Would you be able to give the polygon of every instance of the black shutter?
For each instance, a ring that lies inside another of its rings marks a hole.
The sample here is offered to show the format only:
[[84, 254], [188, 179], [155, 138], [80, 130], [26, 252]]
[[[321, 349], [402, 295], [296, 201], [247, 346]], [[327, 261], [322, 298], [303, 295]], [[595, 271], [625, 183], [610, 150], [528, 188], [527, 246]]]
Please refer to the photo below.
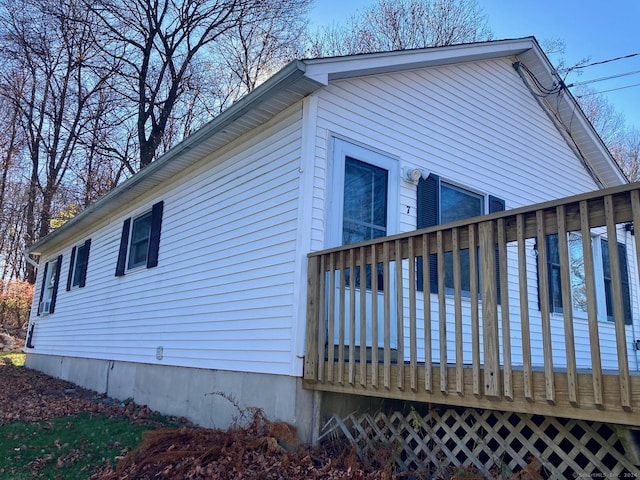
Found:
[[59, 283], [62, 264], [62, 255], [57, 256], [57, 266], [56, 273], [54, 281], [52, 296], [51, 301], [49, 312], [50, 314], [54, 313], [55, 309], [57, 295]]
[[[546, 257], [549, 301], [549, 311], [552, 313], [562, 313], [563, 309], [562, 298], [562, 286], [560, 274], [560, 263], [558, 241], [558, 234], [550, 234], [545, 236], [547, 259]], [[540, 289], [538, 286], [538, 301], [539, 309], [541, 309], [540, 294]], [[537, 275], [539, 280], [539, 274], [538, 264], [536, 261]]]
[[129, 235], [131, 220], [131, 218], [127, 218], [124, 222], [123, 225], [120, 244], [119, 251], [115, 276], [123, 276], [125, 273], [125, 269], [128, 246]]
[[[420, 179], [418, 183], [417, 194], [417, 229], [431, 227], [439, 224], [440, 210], [440, 177], [431, 173], [426, 179]], [[430, 289], [432, 293], [437, 293], [437, 259], [436, 255], [430, 255], [429, 263], [430, 281]], [[417, 258], [417, 290], [422, 291], [424, 287], [423, 284], [423, 258]]]
[[79, 273], [79, 287], [81, 288], [86, 285], [86, 276], [87, 272], [89, 255], [91, 243], [91, 238], [85, 241], [82, 251], [81, 249], [82, 254], [81, 257], [83, 258], [77, 258], [81, 265], [81, 269]]
[[66, 291], [71, 291], [74, 269], [74, 262], [76, 257], [77, 247], [74, 246], [72, 249], [71, 254], [68, 275], [66, 287]]
[[33, 338], [34, 328], [35, 324], [32, 323], [29, 329], [29, 330], [26, 341], [26, 347], [29, 348], [34, 348], [34, 344], [32, 342]]
[[147, 258], [147, 268], [151, 268], [158, 265], [159, 246], [160, 240], [161, 228], [163, 212], [163, 200], [153, 205], [152, 210], [152, 219]]
[[[489, 213], [494, 213], [503, 211], [507, 208], [504, 200], [489, 194]], [[497, 303], [501, 305], [500, 271], [499, 258], [499, 248], [496, 244], [495, 253], [495, 261], [496, 281]]]
[[499, 198], [492, 195], [489, 195], [489, 213], [494, 213], [502, 211], [506, 210], [505, 209], [505, 202], [504, 200]]
[[46, 282], [49, 263], [50, 262], [46, 262], [44, 268], [42, 281], [37, 312], [37, 316], [41, 315], [42, 309], [42, 304], [44, 295], [44, 291], [46, 286]]

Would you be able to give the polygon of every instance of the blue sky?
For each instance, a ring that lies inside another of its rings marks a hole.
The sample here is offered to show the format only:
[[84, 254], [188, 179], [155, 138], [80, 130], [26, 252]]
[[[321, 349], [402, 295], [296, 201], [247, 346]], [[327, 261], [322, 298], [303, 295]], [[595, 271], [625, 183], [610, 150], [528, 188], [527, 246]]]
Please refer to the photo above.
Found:
[[[561, 39], [566, 43], [565, 61], [568, 66], [588, 57], [591, 63], [633, 54], [640, 53], [640, 0], [478, 0], [478, 6], [484, 11], [495, 39], [523, 37], [533, 35], [541, 42], [547, 39]], [[640, 130], [640, 72], [608, 80], [589, 83], [590, 87], [597, 91], [619, 89], [603, 93], [617, 110], [623, 114], [628, 126]], [[341, 22], [359, 9], [372, 4], [374, 0], [317, 0], [311, 15], [312, 25], [324, 25]], [[567, 84], [574, 82], [583, 82], [640, 70], [640, 55], [631, 58], [582, 69], [580, 75], [571, 74], [567, 79]]]

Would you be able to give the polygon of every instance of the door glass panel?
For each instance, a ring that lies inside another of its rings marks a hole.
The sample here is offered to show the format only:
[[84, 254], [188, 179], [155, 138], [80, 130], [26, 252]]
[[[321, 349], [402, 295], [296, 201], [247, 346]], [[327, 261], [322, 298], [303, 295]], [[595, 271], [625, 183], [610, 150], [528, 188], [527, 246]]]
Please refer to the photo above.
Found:
[[[345, 173], [343, 219], [343, 244], [350, 244], [386, 236], [387, 232], [387, 206], [388, 174], [387, 170], [347, 157], [345, 161]], [[378, 289], [382, 290], [383, 286], [382, 265], [377, 265]], [[371, 268], [369, 265], [366, 270], [366, 288], [371, 288]], [[360, 267], [357, 267], [355, 272], [356, 276], [355, 283], [358, 288], [360, 284]], [[348, 283], [350, 272], [346, 271], [346, 280]]]
[[381, 237], [386, 235], [387, 229], [387, 170], [347, 157], [345, 161], [345, 175], [343, 221], [343, 244], [349, 244]]

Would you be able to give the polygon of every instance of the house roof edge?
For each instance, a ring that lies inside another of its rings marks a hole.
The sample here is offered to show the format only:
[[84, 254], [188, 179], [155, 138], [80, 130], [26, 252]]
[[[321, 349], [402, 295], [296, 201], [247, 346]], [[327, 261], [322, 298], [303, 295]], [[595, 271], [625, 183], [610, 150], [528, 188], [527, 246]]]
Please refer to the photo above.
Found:
[[[63, 241], [74, 234], [73, 229], [89, 226], [93, 221], [92, 216], [117, 209], [141, 194], [127, 195], [127, 193], [141, 188], [150, 189], [162, 183], [166, 177], [166, 171], [174, 169], [182, 170], [185, 165], [174, 165], [176, 159], [184, 156], [195, 147], [212, 139], [217, 134], [273, 97], [298, 83], [303, 84], [298, 95], [291, 95], [289, 104], [281, 104], [280, 111], [297, 102], [300, 96], [305, 96], [320, 88], [321, 84], [305, 77], [306, 66], [303, 61], [293, 60], [272, 77], [193, 133], [141, 170], [133, 175], [61, 226], [25, 249], [25, 254], [41, 255], [44, 246], [52, 242]], [[204, 155], [195, 155], [188, 163], [194, 163], [202, 159]]]

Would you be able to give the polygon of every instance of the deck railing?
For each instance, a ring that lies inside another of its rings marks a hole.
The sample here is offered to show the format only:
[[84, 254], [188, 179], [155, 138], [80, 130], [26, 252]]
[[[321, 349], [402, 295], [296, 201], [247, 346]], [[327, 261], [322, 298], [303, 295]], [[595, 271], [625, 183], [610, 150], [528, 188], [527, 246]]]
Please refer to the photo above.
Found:
[[[632, 184], [486, 216], [312, 253], [308, 257], [307, 334], [304, 377], [307, 388], [457, 405], [602, 420], [602, 410], [608, 411], [608, 421], [639, 425], [640, 387], [636, 373], [634, 326], [625, 324], [625, 274], [629, 275], [631, 303], [637, 300], [640, 235], [633, 235], [633, 225], [640, 225], [640, 184]], [[569, 232], [581, 242], [582, 317], [574, 310], [571, 283], [576, 274]], [[594, 258], [593, 239], [607, 239], [609, 269], [605, 282]], [[549, 282], [561, 285], [561, 311], [553, 311]], [[629, 269], [620, 266], [620, 239], [629, 239], [625, 247]], [[557, 252], [548, 252], [548, 235], [557, 235]], [[549, 276], [550, 254], [560, 260]], [[610, 304], [603, 319], [604, 299]]]

